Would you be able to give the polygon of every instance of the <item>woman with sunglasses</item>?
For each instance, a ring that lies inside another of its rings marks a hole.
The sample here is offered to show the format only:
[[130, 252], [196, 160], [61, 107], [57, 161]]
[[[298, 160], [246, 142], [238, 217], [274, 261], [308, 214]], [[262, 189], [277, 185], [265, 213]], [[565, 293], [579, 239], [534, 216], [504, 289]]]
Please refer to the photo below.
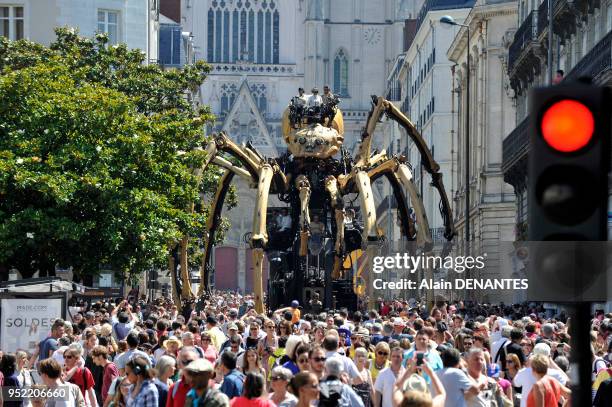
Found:
[[389, 367], [389, 362], [390, 348], [387, 342], [378, 342], [375, 348], [375, 354], [374, 359], [370, 361], [370, 369], [369, 367], [372, 382], [374, 383], [380, 371], [388, 367]]
[[278, 347], [278, 339], [275, 328], [275, 323], [271, 320], [266, 320], [264, 323], [265, 335], [259, 342], [257, 346], [258, 353], [262, 358], [262, 363], [266, 372], [266, 378], [273, 364], [270, 360], [275, 351]]
[[216, 349], [212, 344], [212, 339], [210, 335], [206, 332], [201, 332], [201, 348], [203, 352], [203, 357], [213, 364], [214, 364], [218, 357], [218, 353]]
[[77, 385], [79, 388], [86, 402], [86, 405], [94, 407], [98, 404], [94, 390], [94, 379], [90, 370], [82, 364], [80, 363], [82, 348], [70, 346], [64, 353], [64, 361], [66, 376], [66, 381]]
[[311, 403], [312, 402], [319, 399], [319, 381], [316, 375], [310, 372], [300, 372], [291, 379], [290, 386], [293, 394], [297, 396], [298, 400], [296, 407], [310, 407]]
[[297, 402], [297, 398], [287, 390], [289, 382], [293, 376], [291, 372], [287, 369], [279, 366], [274, 368], [271, 373], [271, 388], [272, 392], [268, 398], [279, 407], [293, 407]]
[[243, 363], [241, 369], [242, 373], [246, 375], [249, 373], [255, 373], [265, 375], [265, 370], [261, 365], [259, 356], [255, 348], [248, 348], [245, 352], [243, 358]]
[[311, 347], [307, 344], [303, 343], [297, 347], [295, 354], [296, 354], [296, 363], [299, 370], [301, 372], [310, 370], [310, 365], [309, 354]]
[[123, 377], [119, 382], [117, 386], [118, 386], [118, 391], [115, 391], [114, 397], [107, 407], [126, 407], [130, 388], [131, 384], [127, 377]]
[[367, 349], [363, 347], [358, 347], [355, 351], [354, 361], [360, 376], [361, 376], [362, 382], [358, 384], [353, 384], [353, 388], [359, 397], [360, 395], [365, 407], [370, 407], [374, 394], [374, 388], [371, 374], [366, 365], [368, 360], [368, 353]]
[[244, 340], [244, 345], [245, 349], [252, 348], [256, 348], [261, 338], [260, 331], [260, 327], [258, 322], [252, 322], [249, 326], [249, 334]]

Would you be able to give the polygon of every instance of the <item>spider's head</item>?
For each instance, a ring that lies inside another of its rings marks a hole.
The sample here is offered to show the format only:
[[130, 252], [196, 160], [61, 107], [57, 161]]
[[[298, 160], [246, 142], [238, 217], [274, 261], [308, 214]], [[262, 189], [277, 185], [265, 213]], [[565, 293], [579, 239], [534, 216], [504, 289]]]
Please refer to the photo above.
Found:
[[343, 141], [343, 137], [333, 128], [325, 127], [319, 124], [315, 124], [295, 131], [287, 138], [288, 148], [294, 157], [311, 157], [324, 159], [334, 156], [339, 150]]
[[344, 133], [343, 118], [340, 109], [337, 109], [334, 117], [331, 123], [324, 125], [318, 123], [306, 124], [301, 124], [298, 129], [290, 125], [288, 114], [288, 110], [286, 110], [283, 118], [283, 134], [289, 150], [294, 157], [303, 158], [311, 158], [326, 159], [335, 155], [340, 149], [344, 140], [343, 133]]

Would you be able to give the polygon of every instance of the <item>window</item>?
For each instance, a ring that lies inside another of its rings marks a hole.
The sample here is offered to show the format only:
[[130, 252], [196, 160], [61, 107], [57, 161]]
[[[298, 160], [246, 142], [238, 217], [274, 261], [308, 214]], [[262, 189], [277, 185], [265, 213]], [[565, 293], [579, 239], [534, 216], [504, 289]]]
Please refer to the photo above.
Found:
[[232, 16], [232, 52], [231, 61], [234, 62], [239, 59], [239, 53], [238, 55], [239, 49], [239, 14], [238, 10], [234, 10]]
[[208, 12], [208, 24], [207, 53], [207, 57], [208, 61], [214, 61], [214, 13], [211, 8]]
[[207, 14], [207, 30], [208, 36], [207, 43], [208, 47], [207, 54], [209, 62], [235, 62], [240, 59], [258, 63], [279, 63], [280, 35], [280, 16], [274, 1], [266, 0], [235, 0], [231, 1], [221, 0], [213, 0]]
[[165, 24], [160, 24], [159, 37], [159, 53], [160, 63], [164, 65], [175, 65], [173, 66], [181, 65], [180, 50], [181, 52], [181, 27], [177, 25]]
[[118, 44], [119, 38], [118, 11], [100, 10], [98, 12], [98, 31], [107, 34], [109, 38], [109, 44]]
[[337, 53], [334, 59], [334, 91], [338, 93], [339, 95], [344, 97], [348, 96], [348, 59], [343, 49], [340, 49]]
[[24, 8], [20, 6], [2, 6], [0, 9], [0, 35], [12, 40], [19, 40], [24, 38]]

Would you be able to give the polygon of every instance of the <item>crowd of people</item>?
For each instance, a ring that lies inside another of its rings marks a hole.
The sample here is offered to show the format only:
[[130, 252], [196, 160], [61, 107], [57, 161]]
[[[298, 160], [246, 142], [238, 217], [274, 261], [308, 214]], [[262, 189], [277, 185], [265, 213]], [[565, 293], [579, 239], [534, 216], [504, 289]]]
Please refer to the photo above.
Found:
[[[9, 407], [63, 407], [82, 406], [99, 407], [298, 406], [349, 406], [362, 407], [433, 406], [464, 407], [488, 406], [553, 407], [570, 404], [570, 320], [563, 314], [549, 315], [537, 304], [467, 306], [461, 302], [441, 303], [430, 309], [416, 301], [379, 301], [374, 310], [349, 312], [345, 309], [313, 313], [295, 301], [288, 307], [262, 314], [256, 313], [252, 296], [226, 292], [217, 292], [206, 299], [183, 304], [181, 309], [164, 298], [150, 302], [120, 299], [80, 304], [70, 307], [69, 320], [55, 319], [47, 338], [41, 341], [32, 355], [22, 351], [2, 354], [0, 361], [0, 385], [18, 388], [65, 388], [62, 399], [44, 396], [4, 400], [3, 405]], [[612, 406], [612, 315], [598, 311], [592, 321], [591, 357], [594, 407]]]

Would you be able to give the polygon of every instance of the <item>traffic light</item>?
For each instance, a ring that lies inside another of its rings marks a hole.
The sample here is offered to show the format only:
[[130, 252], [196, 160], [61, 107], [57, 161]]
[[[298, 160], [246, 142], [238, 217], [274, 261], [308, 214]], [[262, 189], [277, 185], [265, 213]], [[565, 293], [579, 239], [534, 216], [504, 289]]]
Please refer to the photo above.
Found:
[[529, 211], [528, 228], [530, 244], [529, 299], [555, 302], [596, 301], [606, 299], [606, 249], [607, 231], [608, 196], [608, 174], [610, 167], [610, 136], [612, 115], [609, 89], [580, 83], [535, 89], [531, 93], [531, 119], [528, 182], [529, 187], [528, 202]]

